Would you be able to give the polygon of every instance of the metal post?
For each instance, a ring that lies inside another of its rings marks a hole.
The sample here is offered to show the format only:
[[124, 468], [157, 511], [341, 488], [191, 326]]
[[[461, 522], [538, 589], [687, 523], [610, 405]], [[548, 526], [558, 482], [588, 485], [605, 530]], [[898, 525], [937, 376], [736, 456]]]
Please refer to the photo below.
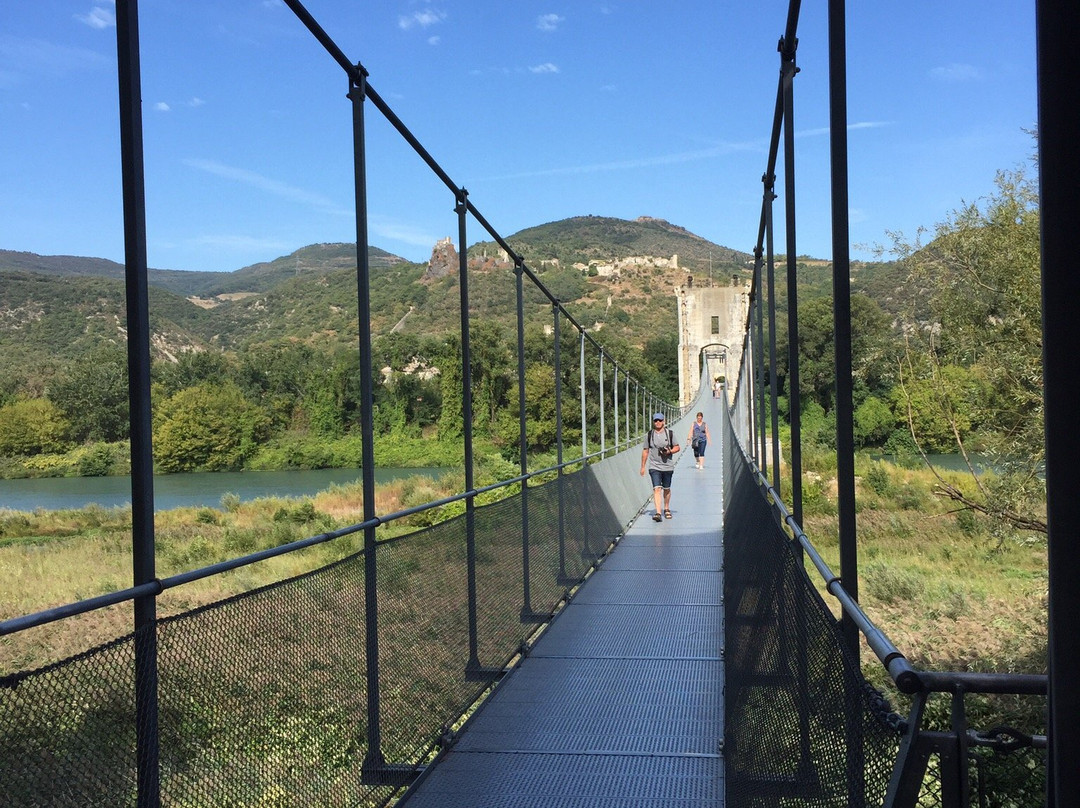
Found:
[[630, 418], [630, 375], [626, 372], [625, 377], [624, 406], [625, 410], [624, 416], [625, 420], [625, 428], [628, 444], [633, 441], [633, 436]]
[[589, 544], [589, 534], [591, 522], [589, 514], [589, 472], [587, 437], [586, 384], [586, 372], [585, 331], [580, 330], [580, 384], [582, 439], [582, 514], [583, 522], [581, 526], [582, 546], [580, 553], [583, 559], [591, 559], [592, 555]]
[[[528, 472], [527, 452], [528, 448], [526, 406], [523, 280], [524, 269], [520, 257], [515, 263], [516, 287], [517, 342], [517, 361], [519, 422], [519, 473], [524, 477]], [[523, 479], [521, 483], [522, 580], [523, 588], [523, 597], [520, 619], [522, 623], [543, 622], [548, 617], [534, 613], [531, 602], [529, 495], [529, 479]]]
[[598, 374], [599, 382], [600, 422], [600, 452], [601, 458], [606, 457], [606, 438], [605, 411], [606, 405], [604, 379], [604, 354], [601, 349], [599, 352], [599, 370]]
[[[588, 454], [587, 437], [586, 386], [585, 353], [585, 335], [584, 331], [579, 331], [580, 347], [580, 393], [581, 427], [582, 458], [586, 458]], [[583, 468], [586, 462], [583, 459]]]
[[769, 175], [766, 180], [765, 199], [766, 227], [766, 262], [767, 270], [769, 338], [769, 380], [771, 412], [773, 485], [778, 495], [782, 494], [780, 468], [779, 426], [776, 339], [776, 308], [773, 203], [777, 197], [775, 193], [775, 175]]
[[[854, 474], [854, 465], [848, 207], [845, 0], [828, 0], [831, 170], [832, 174], [832, 218], [837, 457], [838, 509], [841, 580], [844, 588], [854, 601], [858, 601], [858, 586]], [[851, 686], [850, 711], [847, 715], [849, 804], [863, 805], [865, 801], [864, 756], [860, 705], [856, 688]], [[841, 633], [856, 665], [859, 658], [859, 630], [846, 610], [841, 619]]]
[[482, 668], [478, 655], [478, 632], [476, 566], [474, 473], [473, 466], [473, 414], [467, 252], [467, 222], [468, 206], [466, 189], [462, 188], [457, 191], [455, 211], [458, 216], [460, 324], [462, 355], [462, 403], [465, 485], [468, 495], [466, 499], [466, 539], [468, 606], [469, 654], [466, 670], [466, 678], [472, 680], [483, 680], [490, 678], [489, 671]]
[[1080, 330], [1075, 308], [1080, 295], [1080, 276], [1075, 270], [1075, 227], [1080, 211], [1076, 190], [1080, 183], [1080, 152], [1075, 148], [1080, 136], [1074, 81], [1068, 68], [1074, 61], [1075, 44], [1080, 38], [1080, 6], [1072, 0], [1036, 0], [1036, 20], [1038, 79], [1038, 129], [1042, 286], [1044, 397], [1049, 575], [1048, 643], [1049, 655], [1049, 741], [1047, 807], [1058, 808], [1080, 805], [1080, 736], [1080, 689], [1077, 685], [1077, 673], [1080, 669], [1080, 635], [1075, 628], [1075, 616], [1080, 610], [1080, 578], [1074, 573], [1080, 564], [1080, 470], [1080, 431], [1075, 429], [1075, 417], [1080, 408], [1075, 366], [1075, 346], [1080, 343]]
[[746, 335], [746, 348], [743, 361], [746, 368], [745, 378], [746, 382], [745, 388], [748, 420], [748, 429], [746, 447], [752, 460], [757, 463], [758, 446], [757, 435], [758, 420], [755, 381], [756, 377], [754, 320], [756, 311], [755, 289], [752, 281], [751, 286], [751, 298], [749, 302], [749, 325]]
[[614, 446], [616, 451], [618, 451], [620, 444], [619, 418], [620, 414], [619, 407], [619, 369], [616, 363], [614, 369], [613, 391], [614, 397], [614, 405], [613, 409], [614, 423]]
[[[145, 191], [141, 105], [141, 75], [137, 0], [116, 0], [118, 72], [125, 253], [125, 283], [128, 336], [129, 410], [132, 510], [133, 584], [137, 586], [156, 580], [152, 434], [150, 384], [150, 339], [145, 209]], [[155, 808], [161, 804], [160, 785], [156, 611], [156, 595], [146, 595], [134, 599], [134, 619], [137, 798], [139, 808]]]
[[367, 709], [366, 737], [368, 749], [361, 767], [363, 782], [373, 784], [405, 781], [408, 777], [402, 770], [393, 775], [386, 763], [381, 746], [380, 661], [378, 606], [378, 564], [375, 528], [375, 479], [373, 405], [374, 398], [370, 325], [370, 270], [368, 252], [366, 181], [366, 154], [364, 112], [367, 72], [358, 64], [350, 82], [349, 98], [352, 105], [354, 161], [354, 191], [356, 218], [357, 293], [359, 332], [358, 344], [359, 360], [362, 491], [363, 518], [368, 524], [364, 530], [364, 561]]
[[558, 585], [569, 585], [575, 583], [577, 579], [569, 579], [566, 573], [565, 532], [565, 480], [563, 434], [562, 375], [561, 352], [562, 345], [561, 332], [561, 314], [559, 305], [556, 301], [553, 305], [553, 316], [555, 395], [556, 429], [558, 512], [558, 551], [559, 563], [557, 581]]
[[756, 303], [756, 317], [757, 333], [755, 345], [756, 349], [755, 353], [756, 383], [758, 394], [760, 445], [760, 459], [759, 466], [762, 473], [767, 477], [768, 471], [766, 400], [764, 377], [765, 352], [764, 347], [764, 290], [762, 266], [759, 253], [759, 259], [756, 265], [756, 284], [757, 288]]
[[799, 527], [803, 525], [800, 390], [799, 386], [797, 259], [795, 216], [795, 144], [793, 90], [793, 79], [798, 70], [795, 64], [796, 39], [781, 42], [783, 100], [785, 205], [786, 219], [786, 249], [789, 347], [788, 378], [792, 492], [791, 497], [792, 515]]
[[[848, 199], [845, 9], [843, 0], [829, 0], [830, 71], [830, 139], [831, 143], [834, 336], [836, 387], [836, 423], [840, 572], [844, 587], [854, 600], [858, 601], [858, 583], [854, 464], [852, 356]], [[859, 646], [858, 628], [846, 613], [842, 621], [842, 631], [850, 650], [857, 655]]]

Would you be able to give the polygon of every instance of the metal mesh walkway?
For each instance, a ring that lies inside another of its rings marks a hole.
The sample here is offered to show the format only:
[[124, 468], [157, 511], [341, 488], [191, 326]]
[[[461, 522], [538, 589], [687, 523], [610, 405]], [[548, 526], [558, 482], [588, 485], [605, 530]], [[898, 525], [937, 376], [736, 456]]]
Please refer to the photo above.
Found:
[[537, 642], [528, 658], [499, 685], [496, 691], [466, 727], [457, 743], [404, 798], [408, 808], [427, 806], [484, 806], [488, 808], [582, 808], [586, 806], [722, 806], [724, 797], [723, 736], [723, 634], [721, 421], [717, 410], [708, 467], [698, 471], [681, 433], [684, 450], [673, 478], [672, 519], [654, 523], [651, 503]]

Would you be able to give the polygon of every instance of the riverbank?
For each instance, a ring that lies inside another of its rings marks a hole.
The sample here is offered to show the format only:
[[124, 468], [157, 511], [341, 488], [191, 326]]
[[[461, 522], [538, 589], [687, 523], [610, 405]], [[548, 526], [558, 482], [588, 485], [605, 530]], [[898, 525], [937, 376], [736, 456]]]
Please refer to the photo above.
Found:
[[[237, 498], [242, 502], [273, 496], [288, 497], [311, 496], [334, 485], [346, 485], [361, 479], [362, 469], [294, 469], [282, 471], [207, 472], [158, 475], [154, 478], [154, 507], [157, 512], [184, 507], [202, 507], [221, 508], [223, 498]], [[104, 508], [124, 507], [131, 504], [131, 478], [127, 476], [63, 477], [0, 479], [0, 509], [28, 512], [56, 510], [78, 510], [95, 505]], [[444, 468], [376, 468], [375, 481], [378, 486], [400, 478], [417, 475], [436, 478], [451, 470]]]
[[[131, 507], [91, 508], [30, 513], [0, 510], [0, 619], [12, 618], [122, 589], [131, 584]], [[360, 482], [332, 486], [309, 497], [266, 497], [244, 502], [226, 495], [219, 508], [185, 507], [157, 513], [155, 520], [156, 574], [162, 578], [354, 524], [363, 520], [363, 496]], [[167, 591], [158, 600], [158, 617], [175, 614], [332, 563], [359, 550], [363, 540], [362, 532]], [[0, 639], [0, 675], [57, 661], [130, 632], [130, 606], [125, 604]], [[437, 479], [425, 474], [405, 477], [375, 487], [375, 512], [388, 514], [449, 496], [464, 488], [464, 474], [452, 470]], [[377, 529], [381, 539], [423, 527], [456, 511], [454, 505], [413, 515]]]
[[[33, 479], [37, 478], [125, 476], [130, 474], [130, 443], [125, 441], [114, 443], [97, 442], [81, 445], [62, 453], [21, 456], [0, 456], [0, 479]], [[264, 446], [237, 471], [269, 471], [362, 468], [362, 442], [359, 436], [350, 435], [331, 440], [291, 434]], [[463, 449], [459, 440], [450, 444], [420, 436], [389, 433], [376, 436], [373, 448], [376, 467], [384, 468], [460, 467], [463, 461]], [[479, 453], [495, 453], [497, 448], [480, 438], [474, 449]]]

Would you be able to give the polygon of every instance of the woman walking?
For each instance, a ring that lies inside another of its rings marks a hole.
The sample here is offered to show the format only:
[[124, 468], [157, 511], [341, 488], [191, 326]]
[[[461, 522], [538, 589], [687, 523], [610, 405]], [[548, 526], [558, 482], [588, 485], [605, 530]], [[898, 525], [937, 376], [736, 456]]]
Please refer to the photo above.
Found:
[[688, 440], [693, 451], [696, 463], [695, 469], [703, 469], [706, 446], [710, 439], [709, 431], [707, 425], [703, 420], [703, 413], [699, 411], [696, 415], [696, 419], [692, 426], [688, 436]]

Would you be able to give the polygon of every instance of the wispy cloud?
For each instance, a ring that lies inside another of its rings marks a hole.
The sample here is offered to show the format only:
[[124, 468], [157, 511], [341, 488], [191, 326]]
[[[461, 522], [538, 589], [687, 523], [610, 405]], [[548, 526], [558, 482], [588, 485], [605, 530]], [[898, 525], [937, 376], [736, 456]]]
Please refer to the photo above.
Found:
[[528, 69], [531, 73], [538, 74], [556, 74], [560, 72], [559, 68], [554, 64], [549, 62], [529, 67]]
[[[853, 131], [886, 127], [892, 125], [892, 122], [884, 121], [864, 121], [860, 122], [849, 123], [847, 127], [847, 131]], [[803, 130], [796, 132], [796, 137], [810, 137], [826, 135], [830, 134], [831, 128], [829, 126], [812, 129]]]
[[216, 176], [251, 187], [268, 194], [333, 215], [353, 215], [353, 211], [342, 208], [331, 200], [319, 194], [281, 182], [249, 170], [222, 164], [211, 160], [192, 158], [183, 161], [185, 165]]
[[975, 66], [964, 63], [952, 63], [947, 65], [937, 67], [930, 70], [930, 76], [935, 79], [950, 82], [965, 82], [982, 78], [981, 72]]
[[369, 218], [369, 224], [372, 234], [381, 239], [394, 240], [412, 246], [431, 248], [440, 237], [413, 224], [374, 215]]
[[429, 8], [424, 10], [415, 12], [409, 15], [401, 15], [398, 19], [398, 26], [403, 30], [408, 30], [414, 27], [426, 28], [432, 25], [442, 22], [446, 17], [445, 12], [440, 11]]
[[167, 112], [171, 111], [171, 107], [165, 102], [157, 102], [153, 107], [154, 110], [162, 112]]
[[98, 30], [115, 27], [116, 23], [115, 16], [115, 5], [111, 4], [95, 4], [89, 12], [85, 14], [75, 14], [75, 19], [93, 28]]
[[573, 175], [613, 171], [631, 170], [656, 166], [677, 164], [710, 159], [732, 153], [745, 151], [760, 152], [762, 148], [761, 142], [749, 142], [745, 143], [723, 143], [700, 150], [601, 163], [559, 167], [481, 178], [483, 180], [503, 180], [553, 176]]
[[188, 101], [187, 104], [190, 107], [196, 108], [205, 105], [206, 102], [202, 99], [198, 97], [194, 97]]
[[29, 73], [59, 76], [96, 69], [108, 68], [112, 66], [111, 60], [99, 53], [88, 49], [67, 47], [44, 40], [33, 38], [24, 39], [8, 36], [0, 35], [0, 70], [5, 70], [10, 77]]
[[438, 45], [441, 41], [441, 37], [436, 35], [429, 37], [427, 41], [429, 45], [433, 46]]
[[559, 24], [566, 20], [557, 14], [551, 13], [542, 15], [537, 18], [536, 26], [540, 31], [547, 32], [552, 32], [558, 29]]

